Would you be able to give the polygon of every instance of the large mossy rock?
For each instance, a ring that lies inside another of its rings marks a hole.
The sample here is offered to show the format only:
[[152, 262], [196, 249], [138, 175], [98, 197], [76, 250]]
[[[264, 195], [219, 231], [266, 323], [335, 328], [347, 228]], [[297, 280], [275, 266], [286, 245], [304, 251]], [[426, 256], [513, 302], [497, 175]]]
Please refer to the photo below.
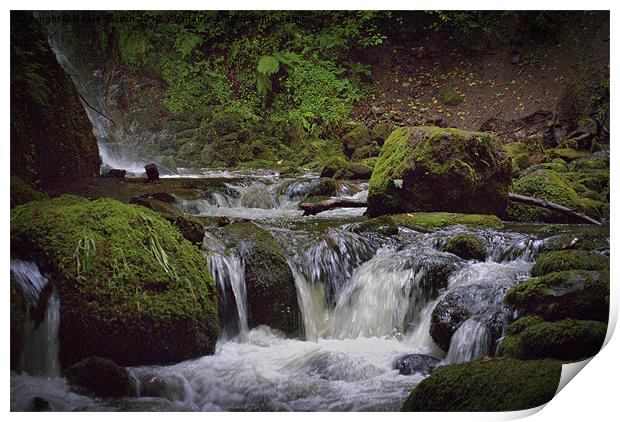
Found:
[[381, 152], [373, 171], [369, 186], [369, 202], [368, 213], [372, 216], [402, 212], [421, 211], [447, 211], [451, 212], [492, 214], [500, 216], [504, 215], [507, 202], [508, 188], [511, 182], [511, 163], [504, 153], [497, 138], [489, 133], [466, 132], [456, 129], [444, 129], [436, 127], [402, 127], [393, 131], [383, 146]]
[[101, 356], [124, 366], [171, 363], [213, 353], [219, 331], [217, 292], [204, 258], [196, 247], [186, 240], [176, 228], [152, 211], [141, 207], [123, 204], [112, 199], [100, 199], [92, 202], [77, 196], [64, 196], [52, 200], [33, 202], [13, 209], [11, 224], [12, 256], [37, 262], [52, 278], [59, 290], [61, 302], [60, 357], [63, 368], [90, 356]]
[[442, 366], [421, 382], [411, 393], [401, 411], [512, 411], [528, 409], [545, 404], [553, 398], [558, 387], [561, 373], [561, 362], [551, 360], [529, 361], [502, 358], [498, 359], [483, 359], [463, 364]]
[[[579, 196], [567, 178], [563, 175], [551, 170], [539, 169], [520, 178], [514, 182], [512, 189], [513, 193], [549, 201], [584, 213], [594, 218], [601, 218], [601, 208], [603, 204]], [[580, 223], [579, 219], [550, 210], [518, 203], [510, 203], [507, 209], [508, 218], [515, 221], [524, 222], [571, 223]]]
[[506, 304], [524, 314], [537, 314], [548, 320], [555, 320], [565, 318], [576, 318], [602, 321], [607, 323], [609, 311], [609, 294], [610, 290], [609, 275], [604, 273], [572, 270], [552, 273], [544, 276], [528, 280], [511, 288], [506, 294], [505, 300]]
[[596, 321], [587, 321], [572, 319], [566, 319], [554, 322], [546, 322], [539, 318], [529, 316], [518, 320], [510, 326], [504, 339], [498, 349], [498, 355], [521, 359], [538, 359], [549, 358], [574, 361], [593, 356], [601, 349], [607, 332], [607, 324]]
[[250, 328], [264, 324], [289, 334], [296, 334], [299, 329], [300, 313], [297, 298], [297, 294], [293, 275], [287, 263], [284, 251], [271, 234], [252, 222], [237, 222], [229, 225], [221, 229], [218, 234], [223, 238], [228, 245], [236, 247], [244, 261], [246, 289], [248, 309], [248, 323]]
[[466, 260], [471, 260], [473, 259], [483, 261], [486, 257], [486, 247], [484, 242], [477, 236], [465, 233], [458, 233], [450, 238], [443, 247], [444, 251], [454, 254]]
[[122, 397], [135, 395], [136, 392], [129, 373], [125, 368], [119, 366], [110, 360], [97, 357], [91, 357], [72, 365], [64, 371], [64, 376], [77, 392], [105, 398], [110, 397]]
[[530, 271], [533, 276], [540, 276], [559, 271], [572, 270], [601, 270], [609, 266], [609, 257], [597, 253], [578, 250], [570, 251], [556, 251], [544, 253], [538, 257], [535, 264]]
[[10, 131], [11, 141], [11, 174], [20, 177], [23, 181], [30, 183], [41, 180], [47, 183], [97, 175], [101, 164], [96, 139], [92, 132], [92, 128], [75, 87], [58, 62], [48, 43], [45, 31], [33, 17], [32, 12], [20, 12], [12, 11], [11, 16], [11, 123]]

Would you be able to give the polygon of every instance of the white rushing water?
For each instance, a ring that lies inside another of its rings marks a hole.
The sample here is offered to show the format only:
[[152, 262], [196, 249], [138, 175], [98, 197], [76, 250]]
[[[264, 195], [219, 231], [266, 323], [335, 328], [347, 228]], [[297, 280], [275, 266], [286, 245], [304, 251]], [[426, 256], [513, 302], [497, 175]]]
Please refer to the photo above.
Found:
[[[301, 218], [296, 207], [313, 186], [306, 179], [294, 182], [270, 177], [227, 183], [224, 189], [210, 193], [205, 199], [182, 204], [183, 211], [198, 215], [238, 216], [252, 219], [271, 233], [283, 248], [294, 279], [304, 332], [297, 338], [288, 338], [266, 326], [250, 327], [245, 279], [244, 248], [230, 248], [214, 234], [205, 233], [205, 258], [220, 292], [221, 335], [215, 354], [173, 365], [129, 368], [138, 382], [140, 396], [113, 401], [95, 400], [72, 393], [56, 369], [49, 367], [37, 370], [36, 358], [49, 363], [57, 340], [57, 296], [50, 294], [45, 319], [38, 329], [46, 331], [48, 338], [26, 348], [34, 352], [22, 374], [11, 374], [11, 407], [16, 410], [34, 409], [36, 396], [44, 398], [44, 405], [53, 410], [292, 410], [299, 411], [398, 410], [411, 390], [424, 378], [420, 373], [401, 375], [395, 364], [396, 358], [409, 354], [429, 355], [441, 359], [443, 364], [463, 362], [493, 353], [498, 323], [500, 328], [505, 311], [502, 302], [504, 290], [527, 277], [540, 242], [525, 234], [457, 227], [425, 233], [402, 228], [397, 235], [386, 237], [352, 232], [349, 223], [357, 220], [345, 211], [336, 211], [336, 220]], [[455, 293], [471, 306], [471, 315], [455, 330], [447, 354], [437, 346], [430, 335], [431, 319], [435, 306]], [[475, 234], [486, 241], [488, 258], [485, 262], [463, 260], [441, 250], [448, 238], [463, 231]], [[38, 299], [47, 282], [33, 263], [16, 262], [11, 266], [15, 277], [22, 277], [25, 294]], [[367, 184], [340, 184], [337, 194], [363, 198], [367, 193]]]

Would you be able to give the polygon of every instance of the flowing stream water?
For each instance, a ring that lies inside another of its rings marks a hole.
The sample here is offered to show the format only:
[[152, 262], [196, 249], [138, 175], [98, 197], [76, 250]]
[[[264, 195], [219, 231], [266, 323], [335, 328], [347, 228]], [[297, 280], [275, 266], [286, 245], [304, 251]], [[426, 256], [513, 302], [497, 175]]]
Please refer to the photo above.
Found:
[[[363, 209], [342, 209], [303, 218], [296, 205], [311, 191], [315, 179], [304, 177], [292, 181], [274, 176], [237, 179], [216, 195], [193, 201], [177, 201], [180, 210], [199, 215], [248, 218], [271, 233], [284, 250], [295, 281], [303, 334], [291, 339], [267, 326], [249, 327], [244, 250], [227, 247], [223, 240], [208, 232], [204, 235], [205, 257], [222, 297], [222, 332], [215, 354], [173, 365], [129, 368], [139, 388], [139, 397], [110, 400], [93, 399], [73, 393], [61, 377], [57, 361], [58, 297], [54, 292], [48, 297], [46, 314], [32, 345], [25, 346], [23, 372], [11, 374], [11, 407], [17, 410], [31, 408], [34, 397], [43, 397], [55, 410], [293, 410], [297, 411], [338, 410], [398, 410], [410, 392], [425, 376], [420, 373], [401, 375], [395, 361], [406, 354], [432, 355], [443, 360], [441, 364], [464, 362], [492, 353], [496, 345], [491, 330], [509, 316], [502, 303], [503, 293], [510, 286], [527, 278], [540, 242], [530, 235], [516, 232], [456, 227], [425, 233], [402, 228], [393, 236], [354, 232], [351, 225], [360, 220]], [[455, 331], [447, 354], [437, 347], [429, 333], [432, 311], [442, 299], [459, 293], [471, 303], [470, 317]], [[461, 232], [472, 233], [487, 241], [487, 261], [467, 261], [440, 250], [449, 237]], [[11, 271], [28, 297], [38, 298], [47, 282], [34, 264], [14, 260]], [[339, 185], [337, 195], [365, 197], [367, 183], [350, 183]], [[46, 364], [34, 364], [30, 354]]]

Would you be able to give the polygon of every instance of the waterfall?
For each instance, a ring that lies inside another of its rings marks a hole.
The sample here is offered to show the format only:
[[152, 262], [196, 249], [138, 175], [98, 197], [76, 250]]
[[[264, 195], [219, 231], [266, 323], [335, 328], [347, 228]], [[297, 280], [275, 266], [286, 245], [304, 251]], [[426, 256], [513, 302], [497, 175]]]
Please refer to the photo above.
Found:
[[448, 353], [444, 361], [445, 364], [450, 364], [466, 362], [473, 360], [480, 357], [489, 355], [490, 349], [491, 335], [489, 330], [486, 325], [473, 319], [467, 319], [456, 331], [452, 337]]
[[[223, 243], [208, 232], [205, 236], [205, 242], [208, 246], [207, 264], [220, 292], [220, 310], [224, 336], [230, 338], [237, 336], [242, 341], [247, 340], [248, 326], [247, 299], [245, 280], [245, 266], [243, 258], [236, 249], [228, 251]], [[230, 317], [233, 313], [237, 315], [233, 321]]]
[[[24, 340], [19, 366], [22, 371], [32, 375], [55, 376], [60, 375], [60, 365], [58, 356], [59, 348], [60, 300], [56, 288], [51, 285], [46, 277], [41, 274], [36, 264], [18, 260], [11, 260], [11, 276], [19, 285], [27, 303], [27, 308], [24, 329]], [[35, 310], [44, 305], [45, 309], [42, 321], [35, 317]], [[47, 289], [51, 289], [49, 296], [45, 298], [45, 293]]]

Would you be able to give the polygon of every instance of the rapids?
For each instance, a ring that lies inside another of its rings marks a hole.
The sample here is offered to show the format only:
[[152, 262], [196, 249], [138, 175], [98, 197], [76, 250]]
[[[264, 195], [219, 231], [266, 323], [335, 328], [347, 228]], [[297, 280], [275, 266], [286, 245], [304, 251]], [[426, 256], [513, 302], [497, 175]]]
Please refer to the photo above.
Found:
[[[205, 257], [221, 294], [222, 333], [215, 354], [169, 366], [129, 367], [139, 391], [139, 397], [110, 400], [89, 398], [73, 393], [60, 374], [58, 362], [58, 297], [54, 289], [46, 303], [45, 318], [37, 329], [28, 321], [34, 344], [25, 347], [21, 372], [11, 373], [11, 409], [32, 410], [36, 396], [51, 410], [284, 410], [288, 411], [351, 410], [398, 410], [411, 390], [424, 378], [421, 374], [400, 375], [395, 362], [400, 356], [413, 353], [432, 355], [443, 359], [442, 364], [468, 361], [492, 353], [494, 347], [486, 314], [501, 315], [502, 294], [495, 298], [475, 294], [471, 297], [483, 308], [458, 327], [446, 354], [435, 344], [429, 333], [432, 312], [440, 301], [460, 289], [484, 286], [503, 292], [505, 288], [527, 278], [535, 255], [543, 242], [532, 235], [506, 230], [473, 229], [454, 227], [427, 233], [403, 229], [393, 236], [353, 232], [352, 224], [362, 219], [363, 209], [338, 209], [311, 217], [302, 217], [296, 205], [305, 198], [312, 186], [311, 175], [295, 179], [279, 178], [276, 174], [254, 173], [232, 179], [225, 189], [195, 201], [176, 201], [179, 210], [198, 215], [239, 217], [252, 220], [271, 233], [284, 250], [294, 278], [301, 315], [301, 335], [290, 339], [266, 326], [249, 327], [243, 250], [229, 249], [221, 239], [207, 231], [204, 239]], [[488, 259], [483, 262], [463, 260], [441, 250], [447, 239], [459, 232], [474, 233], [486, 241]], [[12, 273], [31, 302], [36, 303], [48, 282], [33, 263], [12, 261]], [[367, 183], [348, 182], [338, 185], [337, 195], [362, 198], [367, 194]]]

